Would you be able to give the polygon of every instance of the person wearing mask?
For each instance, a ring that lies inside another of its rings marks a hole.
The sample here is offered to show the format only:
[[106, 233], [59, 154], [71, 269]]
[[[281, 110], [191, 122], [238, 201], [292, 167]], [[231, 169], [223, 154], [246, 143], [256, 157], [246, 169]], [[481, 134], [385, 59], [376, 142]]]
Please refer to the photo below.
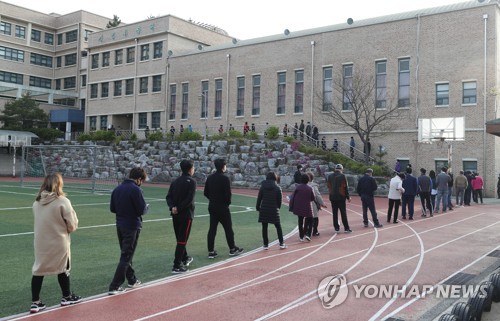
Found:
[[314, 181], [314, 176], [312, 172], [308, 172], [307, 174], [309, 178], [309, 184], [313, 190], [314, 195], [316, 199], [312, 202], [313, 216], [313, 220], [312, 229], [313, 227], [312, 235], [315, 236], [319, 236], [320, 234], [318, 230], [319, 223], [319, 219], [318, 214], [321, 209], [321, 208], [325, 208], [327, 207], [324, 202], [319, 190], [319, 185], [315, 182]]
[[219, 158], [214, 161], [216, 172], [208, 176], [204, 189], [204, 195], [209, 201], [208, 209], [210, 217], [209, 231], [207, 237], [208, 253], [208, 257], [212, 259], [218, 255], [214, 248], [215, 239], [219, 222], [224, 228], [227, 244], [229, 248], [229, 256], [235, 256], [241, 254], [244, 249], [235, 246], [234, 233], [232, 226], [232, 221], [229, 207], [231, 203], [231, 192], [230, 179], [224, 174], [227, 168], [225, 159]]
[[64, 185], [62, 177], [59, 173], [47, 175], [44, 179], [32, 207], [34, 219], [34, 255], [35, 259], [32, 269], [31, 291], [32, 295], [32, 301], [30, 309], [30, 313], [36, 313], [47, 308], [40, 298], [40, 294], [44, 278], [44, 276], [53, 275], [57, 275], [58, 282], [62, 293], [61, 306], [71, 305], [80, 302], [82, 298], [72, 293], [70, 289], [71, 252], [70, 250], [71, 242], [70, 233], [74, 232], [78, 227], [78, 219], [70, 201], [65, 195], [63, 188]]
[[110, 211], [116, 214], [116, 226], [118, 239], [121, 255], [113, 278], [109, 286], [109, 295], [114, 295], [124, 292], [125, 288], [121, 287], [126, 278], [129, 288], [134, 288], [142, 284], [137, 278], [134, 270], [132, 266], [132, 262], [138, 242], [140, 233], [142, 228], [142, 216], [147, 213], [149, 207], [144, 200], [143, 193], [140, 187], [147, 177], [145, 170], [139, 167], [135, 167], [130, 170], [129, 178], [124, 180], [121, 184], [114, 189], [111, 195], [110, 207]]
[[258, 221], [262, 224], [263, 249], [267, 250], [269, 245], [268, 230], [268, 224], [274, 224], [276, 229], [279, 242], [280, 249], [288, 248], [284, 241], [282, 229], [280, 222], [280, 210], [282, 203], [282, 191], [279, 185], [277, 184], [278, 178], [275, 172], [267, 172], [266, 179], [261, 184], [257, 198], [256, 209], [259, 213]]
[[294, 182], [296, 185], [301, 183], [301, 177], [303, 173], [302, 171], [303, 167], [301, 164], [298, 164], [296, 168], [297, 168], [296, 172], [294, 174]]
[[187, 252], [186, 248], [190, 233], [194, 216], [195, 205], [196, 183], [192, 177], [195, 170], [192, 160], [181, 160], [180, 165], [182, 175], [174, 180], [171, 184], [166, 196], [167, 204], [171, 213], [173, 226], [177, 242], [175, 250], [172, 272], [174, 274], [184, 273], [188, 271], [188, 266], [192, 263], [193, 259]]
[[378, 219], [375, 207], [374, 197], [374, 193], [378, 188], [376, 181], [372, 176], [374, 171], [369, 167], [365, 172], [364, 176], [360, 178], [357, 185], [356, 190], [361, 199], [362, 205], [363, 221], [364, 227], [368, 227], [368, 217], [367, 213], [369, 209], [370, 211], [373, 223], [375, 228], [381, 228], [383, 224], [380, 224]]

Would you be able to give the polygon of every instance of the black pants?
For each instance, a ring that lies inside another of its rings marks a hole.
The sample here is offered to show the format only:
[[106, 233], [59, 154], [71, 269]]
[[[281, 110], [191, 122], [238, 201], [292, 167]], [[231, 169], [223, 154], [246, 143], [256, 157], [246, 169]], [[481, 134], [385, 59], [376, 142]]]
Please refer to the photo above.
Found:
[[407, 208], [408, 210], [408, 212], [409, 218], [413, 218], [414, 212], [414, 207], [415, 195], [403, 195], [402, 198], [402, 217], [405, 218], [407, 213], [406, 212]]
[[333, 224], [336, 231], [338, 231], [340, 227], [338, 221], [338, 212], [340, 211], [342, 223], [344, 227], [345, 230], [350, 230], [349, 225], [347, 217], [346, 204], [346, 200], [334, 200], [336, 201], [331, 201], [333, 218]]
[[397, 222], [398, 215], [400, 203], [401, 203], [401, 200], [397, 199], [398, 200], [393, 199], [389, 199], [389, 203], [387, 215], [387, 222], [390, 222], [391, 220], [392, 212], [394, 207], [394, 213], [393, 222]]
[[[312, 232], [313, 234], [318, 233], [319, 219], [318, 217], [313, 217], [312, 226]], [[306, 234], [309, 232], [305, 229], [305, 225], [304, 227], [304, 234]], [[311, 233], [307, 234], [310, 235], [310, 234]], [[313, 206], [315, 206], [314, 204]]]
[[370, 211], [372, 219], [372, 220], [375, 226], [379, 225], [379, 222], [375, 208], [375, 205], [373, 196], [367, 195], [361, 195], [362, 207], [363, 218], [363, 222], [366, 226], [368, 223], [368, 218], [367, 213], [369, 209]]
[[483, 196], [482, 189], [475, 189], [477, 190], [473, 190], [473, 201], [476, 203], [481, 202], [482, 205], [483, 203]]
[[207, 237], [208, 252], [214, 251], [214, 245], [217, 229], [219, 223], [223, 226], [225, 233], [226, 239], [229, 249], [233, 249], [235, 247], [234, 234], [232, 227], [232, 223], [230, 211], [228, 207], [224, 208], [216, 207], [218, 208], [209, 207], [210, 221], [209, 229]]
[[[264, 246], [268, 246], [269, 242], [268, 235], [268, 223], [264, 222], [262, 222], [262, 232], [263, 242]], [[280, 245], [284, 243], [282, 228], [280, 223], [274, 223], [277, 232], [278, 238]]]
[[468, 206], [470, 205], [471, 201], [472, 188], [471, 187], [467, 187], [465, 190], [464, 197], [464, 204]]
[[130, 229], [117, 227], [117, 232], [119, 243], [121, 253], [119, 262], [115, 271], [113, 279], [109, 287], [109, 290], [114, 290], [120, 287], [126, 278], [129, 284], [134, 284], [136, 280], [135, 272], [132, 266], [132, 262], [133, 258], [137, 245], [140, 233], [140, 229]]
[[[40, 299], [40, 295], [41, 289], [43, 282], [44, 276], [34, 276], [33, 274], [32, 279], [31, 286], [32, 296], [32, 300], [33, 302], [41, 300]], [[64, 272], [57, 275], [59, 284], [62, 292], [62, 296], [65, 297], [71, 295], [69, 273]]]
[[172, 216], [172, 220], [177, 243], [176, 245], [174, 261], [174, 268], [180, 267], [183, 261], [187, 259], [187, 253], [186, 246], [189, 238], [190, 232], [192, 225], [192, 220], [190, 217], [186, 217], [185, 215], [176, 214]]
[[306, 217], [298, 216], [298, 220], [299, 236], [301, 239], [306, 235], [310, 237], [311, 235], [313, 218], [311, 217]]
[[420, 192], [420, 197], [422, 209], [422, 213], [423, 215], [427, 215], [428, 213], [432, 215], [433, 213], [433, 209], [431, 201], [431, 197], [430, 192]]

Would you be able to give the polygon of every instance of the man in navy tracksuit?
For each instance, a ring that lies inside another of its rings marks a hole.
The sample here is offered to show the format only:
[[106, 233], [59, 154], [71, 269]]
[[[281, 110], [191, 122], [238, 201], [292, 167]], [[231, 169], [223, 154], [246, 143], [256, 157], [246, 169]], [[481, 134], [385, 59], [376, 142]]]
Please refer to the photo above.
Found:
[[210, 216], [210, 224], [207, 238], [208, 252], [208, 258], [213, 259], [218, 255], [214, 248], [214, 244], [218, 225], [220, 222], [225, 231], [226, 239], [229, 249], [229, 255], [232, 256], [238, 255], [244, 250], [235, 246], [234, 235], [229, 207], [231, 203], [231, 191], [230, 180], [224, 173], [226, 170], [226, 161], [221, 158], [214, 161], [216, 172], [208, 176], [205, 184], [204, 195], [209, 201], [208, 209]]
[[116, 224], [117, 232], [121, 253], [120, 260], [117, 267], [112, 281], [109, 287], [109, 295], [119, 294], [125, 290], [121, 286], [126, 277], [128, 283], [128, 287], [133, 288], [138, 286], [142, 283], [136, 277], [134, 269], [132, 267], [132, 261], [135, 251], [142, 226], [142, 215], [146, 214], [148, 210], [148, 205], [145, 201], [140, 187], [147, 177], [144, 169], [137, 167], [131, 169], [128, 179], [124, 180], [121, 184], [114, 189], [111, 196], [110, 209], [112, 213], [116, 213]]
[[376, 181], [372, 176], [374, 171], [370, 168], [365, 170], [365, 175], [359, 179], [356, 190], [358, 194], [361, 198], [362, 204], [362, 210], [364, 227], [368, 227], [368, 219], [367, 212], [369, 208], [372, 217], [373, 223], [376, 228], [382, 227], [378, 219], [375, 207], [374, 198], [374, 193], [378, 188]]
[[408, 208], [409, 219], [413, 221], [414, 209], [414, 205], [415, 197], [417, 193], [418, 189], [418, 185], [416, 177], [412, 175], [412, 168], [407, 166], [406, 172], [406, 176], [402, 183], [402, 187], [404, 188], [404, 192], [402, 196], [402, 218], [406, 220], [406, 211]]
[[175, 180], [171, 185], [166, 196], [166, 200], [171, 213], [174, 230], [176, 237], [177, 243], [175, 251], [175, 256], [172, 271], [173, 274], [188, 272], [187, 267], [194, 259], [187, 255], [186, 247], [188, 240], [194, 216], [195, 203], [194, 202], [196, 190], [196, 183], [192, 176], [194, 173], [194, 163], [190, 160], [182, 160], [180, 164], [182, 175]]

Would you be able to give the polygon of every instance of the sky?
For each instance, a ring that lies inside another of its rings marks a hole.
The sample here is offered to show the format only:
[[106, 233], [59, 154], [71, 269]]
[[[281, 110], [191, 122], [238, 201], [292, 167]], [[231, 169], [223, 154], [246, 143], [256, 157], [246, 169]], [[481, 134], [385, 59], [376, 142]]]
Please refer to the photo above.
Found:
[[78, 1], [56, 0], [0, 0], [9, 3], [48, 14], [52, 13], [65, 14], [77, 11], [83, 10], [112, 19], [115, 14], [125, 23], [132, 23], [146, 19], [152, 16], [163, 16], [169, 14], [187, 20], [209, 24], [225, 30], [232, 37], [244, 40], [283, 33], [287, 28], [290, 32], [344, 23], [351, 17], [354, 21], [391, 14], [456, 3], [465, 2], [464, 0], [335, 0], [328, 1], [322, 0], [312, 0], [302, 3], [298, 1], [280, 0], [258, 0], [248, 1], [228, 0], [183, 0], [169, 1], [149, 0], [146, 5], [141, 5], [141, 1], [92, 0]]

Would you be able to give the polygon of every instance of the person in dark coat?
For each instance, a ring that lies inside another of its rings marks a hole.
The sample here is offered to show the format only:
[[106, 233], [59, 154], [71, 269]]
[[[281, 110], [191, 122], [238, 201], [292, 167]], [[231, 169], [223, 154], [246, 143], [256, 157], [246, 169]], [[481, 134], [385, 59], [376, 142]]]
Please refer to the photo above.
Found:
[[[313, 189], [308, 185], [309, 179], [308, 175], [304, 173], [301, 177], [301, 183], [297, 185], [297, 186], [290, 198], [289, 209], [291, 211], [298, 216], [298, 220], [299, 236], [301, 242], [308, 241], [308, 243], [311, 239], [311, 235], [313, 222], [313, 212], [311, 203], [315, 200]], [[303, 232], [306, 230], [307, 234]]]
[[466, 206], [470, 206], [472, 195], [472, 172], [470, 171], [466, 171], [465, 174], [466, 179], [467, 177], [467, 182], [468, 182], [467, 186], [465, 190], [464, 197], [464, 205]]
[[375, 207], [374, 198], [374, 193], [378, 188], [376, 180], [372, 176], [374, 171], [370, 168], [365, 170], [365, 175], [359, 179], [356, 190], [359, 196], [361, 197], [363, 218], [364, 227], [368, 227], [368, 218], [367, 213], [369, 208], [373, 221], [374, 227], [378, 228], [382, 227], [378, 219]]
[[409, 220], [413, 220], [414, 210], [414, 202], [418, 191], [418, 187], [417, 178], [412, 175], [412, 167], [407, 167], [406, 174], [405, 178], [402, 183], [402, 187], [404, 188], [404, 192], [402, 195], [402, 218], [406, 220], [407, 208], [408, 212]]
[[343, 164], [337, 164], [335, 168], [335, 172], [329, 175], [327, 179], [327, 184], [329, 192], [329, 197], [331, 204], [332, 208], [333, 220], [333, 224], [336, 232], [338, 232], [340, 228], [338, 221], [338, 214], [340, 210], [342, 223], [344, 227], [344, 233], [351, 233], [352, 231], [349, 226], [347, 215], [346, 202], [350, 202], [351, 200], [349, 193], [348, 184], [347, 180], [343, 172]]
[[259, 217], [258, 222], [262, 223], [263, 250], [267, 250], [269, 242], [268, 235], [268, 224], [274, 224], [276, 229], [281, 250], [287, 248], [287, 246], [284, 242], [282, 228], [280, 222], [280, 210], [282, 202], [282, 191], [280, 187], [277, 183], [277, 176], [275, 172], [269, 172], [266, 176], [266, 180], [263, 181], [259, 190], [257, 199], [256, 208], [259, 213]]

